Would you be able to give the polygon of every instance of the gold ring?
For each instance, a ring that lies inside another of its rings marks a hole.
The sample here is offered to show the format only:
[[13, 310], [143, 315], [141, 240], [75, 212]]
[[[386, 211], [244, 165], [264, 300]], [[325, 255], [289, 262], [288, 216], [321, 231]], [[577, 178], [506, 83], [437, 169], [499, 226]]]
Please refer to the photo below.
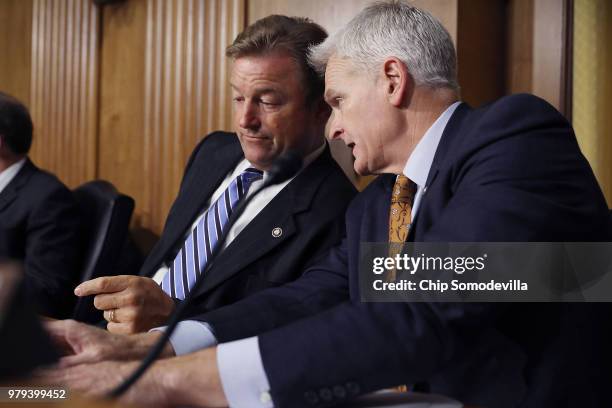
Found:
[[115, 322], [114, 318], [115, 316], [115, 309], [111, 309], [109, 312], [109, 322]]

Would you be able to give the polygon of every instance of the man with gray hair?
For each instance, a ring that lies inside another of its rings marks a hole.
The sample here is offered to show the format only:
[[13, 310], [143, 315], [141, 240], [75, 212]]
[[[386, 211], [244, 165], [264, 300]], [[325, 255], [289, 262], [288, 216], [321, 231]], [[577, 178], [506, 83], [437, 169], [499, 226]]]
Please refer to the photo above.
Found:
[[[458, 101], [455, 54], [451, 39], [440, 23], [424, 11], [399, 2], [373, 4], [355, 17], [343, 30], [313, 49], [311, 61], [326, 78], [325, 98], [333, 110], [331, 137], [342, 139], [353, 151], [357, 173], [382, 175], [354, 200], [346, 213], [346, 238], [294, 283], [262, 293], [228, 307], [194, 317], [208, 333], [197, 347], [207, 349], [157, 362], [126, 396], [132, 402], [180, 405], [251, 407], [298, 407], [327, 406], [346, 401], [364, 393], [407, 383], [415, 390], [445, 394], [469, 404], [492, 407], [606, 406], [596, 363], [603, 340], [590, 320], [599, 310], [586, 305], [487, 303], [362, 303], [358, 272], [361, 242], [419, 242], [595, 241], [604, 238], [608, 215], [603, 196], [566, 120], [547, 103], [531, 95], [508, 96], [478, 110]], [[75, 366], [62, 377], [72, 387], [97, 394], [126, 376], [137, 363], [106, 362]], [[81, 363], [143, 356], [136, 345], [159, 335], [149, 334], [135, 338], [116, 339], [121, 355], [99, 345], [73, 346]], [[182, 353], [176, 348], [165, 356]], [[61, 327], [69, 332], [77, 328]]]

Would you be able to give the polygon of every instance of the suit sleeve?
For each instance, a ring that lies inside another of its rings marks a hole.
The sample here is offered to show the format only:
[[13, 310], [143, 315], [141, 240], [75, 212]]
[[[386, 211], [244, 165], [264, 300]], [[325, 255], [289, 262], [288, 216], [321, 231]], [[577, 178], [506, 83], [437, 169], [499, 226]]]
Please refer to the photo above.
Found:
[[28, 220], [26, 243], [25, 264], [27, 289], [32, 299], [37, 299], [40, 313], [44, 315], [56, 318], [68, 317], [75, 300], [73, 291], [80, 265], [79, 229], [80, 213], [71, 192], [62, 186], [58, 186], [37, 203]]
[[332, 249], [314, 265], [306, 270], [301, 278], [291, 283], [275, 288], [268, 289], [231, 305], [192, 317], [210, 324], [217, 340], [221, 343], [253, 336], [332, 307], [348, 298], [348, 284], [346, 272], [346, 240], [342, 242]]

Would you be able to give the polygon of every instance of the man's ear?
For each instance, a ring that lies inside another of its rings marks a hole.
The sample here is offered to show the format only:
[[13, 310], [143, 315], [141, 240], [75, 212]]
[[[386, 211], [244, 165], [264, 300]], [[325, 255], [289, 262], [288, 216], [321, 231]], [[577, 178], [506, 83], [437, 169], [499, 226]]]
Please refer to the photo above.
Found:
[[405, 104], [406, 100], [413, 90], [413, 80], [406, 66], [402, 61], [395, 57], [391, 57], [383, 62], [383, 72], [385, 88], [385, 92], [389, 101], [393, 106], [400, 107]]

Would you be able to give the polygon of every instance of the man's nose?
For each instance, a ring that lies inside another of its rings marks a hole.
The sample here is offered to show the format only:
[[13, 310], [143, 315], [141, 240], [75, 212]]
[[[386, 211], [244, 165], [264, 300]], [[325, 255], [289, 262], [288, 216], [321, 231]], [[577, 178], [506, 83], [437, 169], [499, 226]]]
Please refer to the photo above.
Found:
[[257, 108], [254, 104], [249, 102], [245, 102], [242, 110], [240, 114], [239, 127], [246, 129], [258, 129], [261, 123], [259, 117], [259, 113]]
[[333, 112], [329, 120], [329, 125], [328, 123], [329, 129], [328, 136], [330, 140], [334, 140], [340, 138], [344, 132], [342, 127], [337, 117]]

